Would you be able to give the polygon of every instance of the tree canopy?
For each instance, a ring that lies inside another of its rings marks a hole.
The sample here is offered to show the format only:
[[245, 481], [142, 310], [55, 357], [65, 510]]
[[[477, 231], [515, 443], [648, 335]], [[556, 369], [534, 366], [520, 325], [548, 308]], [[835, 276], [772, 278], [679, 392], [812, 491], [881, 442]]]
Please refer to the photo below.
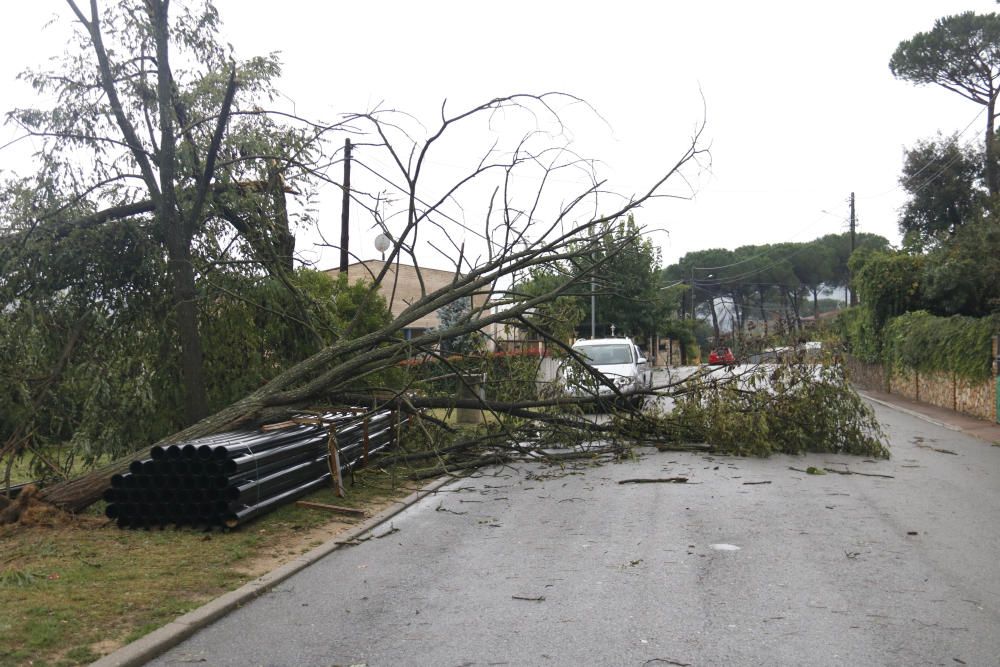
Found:
[[985, 149], [985, 174], [988, 191], [993, 198], [1000, 192], [1000, 180], [996, 163], [994, 135], [997, 95], [1000, 90], [1000, 16], [994, 13], [980, 15], [970, 11], [937, 19], [931, 31], [921, 32], [900, 43], [890, 60], [889, 66], [894, 76], [919, 84], [936, 84], [986, 108]]
[[113, 309], [118, 317], [138, 302], [158, 298], [172, 306], [167, 322], [175, 340], [164, 350], [183, 381], [184, 421], [191, 423], [209, 410], [204, 371], [204, 347], [199, 325], [199, 305], [207, 301], [213, 279], [225, 283], [232, 275], [257, 276], [267, 272], [291, 287], [293, 240], [285, 192], [308, 192], [319, 128], [262, 111], [274, 93], [272, 82], [281, 71], [275, 55], [240, 60], [218, 39], [219, 16], [210, 2], [171, 5], [164, 0], [80, 4], [68, 0], [76, 19], [69, 50], [48, 69], [31, 70], [22, 75], [52, 106], [11, 110], [7, 118], [41, 143], [34, 175], [4, 183], [5, 229], [0, 244], [4, 305], [69, 289], [69, 300]]
[[901, 212], [899, 223], [905, 248], [917, 252], [938, 246], [954, 236], [961, 226], [982, 218], [987, 197], [981, 186], [982, 156], [980, 152], [960, 144], [956, 136], [922, 141], [906, 151], [904, 163], [899, 181], [909, 196]]
[[[848, 262], [851, 252], [850, 234], [833, 234], [809, 242], [746, 246], [731, 250], [719, 248], [689, 252], [676, 263], [664, 268], [665, 279], [684, 282], [689, 288], [689, 301], [702, 316], [715, 323], [717, 338], [721, 329], [742, 333], [749, 329], [760, 327], [764, 334], [772, 333], [776, 323], [779, 331], [789, 332], [800, 329], [805, 298], [812, 298], [811, 314], [815, 316], [820, 310], [820, 294], [833, 288], [846, 286], [850, 277]], [[855, 239], [856, 252], [888, 248], [889, 242], [881, 236], [861, 233]], [[726, 325], [719, 325], [720, 313]]]
[[586, 273], [592, 276], [591, 281], [579, 283], [573, 291], [546, 305], [533, 314], [533, 322], [538, 326], [543, 326], [563, 340], [576, 336], [590, 336], [591, 316], [593, 311], [596, 336], [610, 335], [612, 325], [616, 335], [629, 335], [642, 342], [661, 333], [678, 304], [680, 290], [672, 290], [663, 282], [660, 267], [660, 252], [644, 234], [632, 215], [607, 222], [592, 237], [578, 238], [573, 245], [582, 252], [573, 262], [555, 263], [537, 269], [512, 289], [523, 297], [536, 296], [566, 277]]

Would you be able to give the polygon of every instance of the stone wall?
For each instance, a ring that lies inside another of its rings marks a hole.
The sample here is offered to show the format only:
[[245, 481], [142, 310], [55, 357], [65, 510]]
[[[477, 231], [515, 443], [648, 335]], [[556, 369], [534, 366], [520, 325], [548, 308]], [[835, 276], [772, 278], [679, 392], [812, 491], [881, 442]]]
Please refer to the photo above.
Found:
[[996, 378], [991, 378], [985, 382], [973, 382], [960, 378], [955, 383], [956, 405], [955, 409], [959, 412], [995, 422], [1000, 420], [997, 415], [997, 385]]
[[919, 373], [911, 368], [887, 373], [883, 365], [866, 363], [848, 356], [845, 363], [850, 380], [859, 387], [898, 395], [907, 399], [926, 403], [990, 421], [997, 421], [996, 378], [975, 382], [946, 373]]
[[907, 369], [889, 371], [888, 385], [890, 393], [894, 393], [914, 401], [921, 401], [920, 386], [918, 379], [918, 374], [914, 371]]
[[847, 356], [844, 361], [849, 379], [856, 385], [865, 389], [887, 392], [888, 388], [886, 381], [886, 375], [882, 366], [877, 364], [871, 364], [858, 360], [851, 356]]

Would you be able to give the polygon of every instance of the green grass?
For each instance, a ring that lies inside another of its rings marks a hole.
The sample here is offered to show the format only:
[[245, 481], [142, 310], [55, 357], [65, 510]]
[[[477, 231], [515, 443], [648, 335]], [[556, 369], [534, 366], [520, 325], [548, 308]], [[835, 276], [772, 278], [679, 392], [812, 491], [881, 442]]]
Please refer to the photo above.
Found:
[[[180, 529], [121, 531], [102, 518], [103, 506], [96, 506], [78, 519], [55, 526], [0, 526], [0, 595], [5, 611], [0, 617], [0, 665], [77, 665], [90, 663], [112, 647], [102, 643], [124, 644], [139, 638], [213, 598], [234, 589], [256, 576], [246, 571], [256, 558], [293, 557], [322, 540], [307, 537], [309, 530], [344, 518], [291, 504], [285, 506], [229, 532]], [[345, 499], [327, 488], [308, 497], [313, 501], [363, 508], [406, 494], [404, 489], [393, 490], [390, 474], [374, 470], [359, 472]]]

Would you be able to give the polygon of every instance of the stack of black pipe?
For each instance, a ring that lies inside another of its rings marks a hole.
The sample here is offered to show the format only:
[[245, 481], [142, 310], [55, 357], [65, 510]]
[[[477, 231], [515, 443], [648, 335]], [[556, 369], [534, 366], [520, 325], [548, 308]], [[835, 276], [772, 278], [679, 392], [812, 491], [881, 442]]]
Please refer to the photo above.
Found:
[[360, 415], [353, 411], [327, 414], [320, 419], [272, 431], [244, 430], [205, 437], [164, 447], [153, 446], [149, 458], [131, 463], [129, 473], [112, 475], [111, 486], [105, 494], [107, 516], [116, 520], [119, 527], [148, 527], [166, 524], [233, 527], [329, 483], [331, 478], [330, 433], [332, 428], [342, 474], [366, 463], [369, 456], [394, 444], [396, 435], [395, 412], [384, 410]]

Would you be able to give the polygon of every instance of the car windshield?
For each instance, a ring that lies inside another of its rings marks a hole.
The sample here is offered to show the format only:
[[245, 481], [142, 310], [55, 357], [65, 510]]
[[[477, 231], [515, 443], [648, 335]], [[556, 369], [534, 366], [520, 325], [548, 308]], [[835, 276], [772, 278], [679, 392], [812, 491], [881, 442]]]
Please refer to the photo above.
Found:
[[585, 356], [588, 361], [594, 366], [631, 363], [632, 359], [629, 345], [625, 344], [610, 344], [606, 345], [590, 345], [574, 348]]

